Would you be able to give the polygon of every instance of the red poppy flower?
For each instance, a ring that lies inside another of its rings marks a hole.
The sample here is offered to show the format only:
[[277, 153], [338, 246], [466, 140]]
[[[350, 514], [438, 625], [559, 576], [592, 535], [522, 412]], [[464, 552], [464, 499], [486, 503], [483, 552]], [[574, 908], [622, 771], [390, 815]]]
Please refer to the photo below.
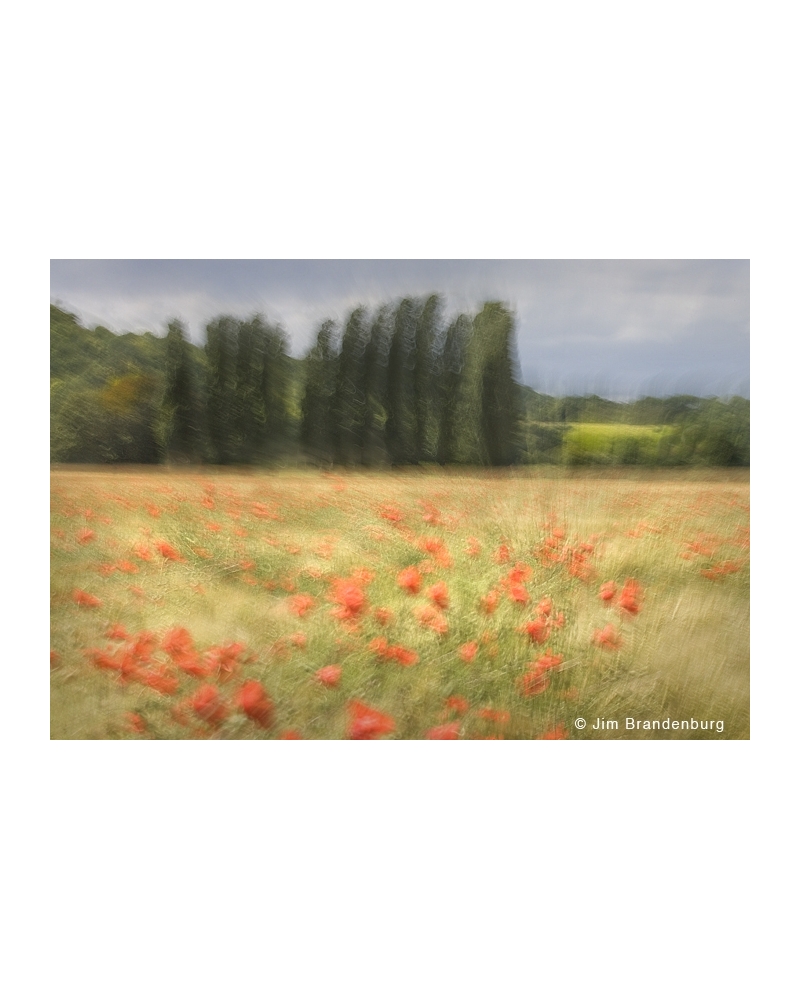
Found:
[[157, 691], [162, 694], [169, 695], [174, 694], [178, 688], [178, 683], [177, 679], [168, 675], [161, 670], [150, 670], [138, 669], [133, 675], [135, 680]]
[[410, 594], [418, 594], [420, 589], [422, 579], [420, 574], [416, 567], [407, 567], [400, 572], [397, 576], [397, 581], [398, 585]]
[[80, 589], [74, 589], [72, 596], [74, 602], [82, 606], [89, 607], [97, 607], [101, 606], [102, 602], [99, 598]]
[[620, 594], [618, 603], [620, 608], [633, 615], [638, 614], [642, 598], [642, 589], [638, 582], [634, 579], [628, 579], [625, 584]]
[[426, 739], [431, 740], [455, 740], [459, 738], [460, 722], [451, 722], [431, 728], [426, 734]]
[[80, 544], [86, 544], [90, 541], [95, 537], [95, 533], [92, 529], [84, 528], [77, 534], [77, 539]]
[[388, 653], [389, 647], [388, 640], [384, 637], [377, 637], [368, 643], [368, 649], [380, 658], [386, 658]]
[[316, 671], [315, 676], [320, 683], [327, 687], [334, 687], [338, 686], [342, 673], [342, 668], [338, 665], [329, 665]]
[[133, 546], [134, 555], [138, 558], [144, 561], [152, 561], [152, 553], [148, 546], [143, 543], [138, 543]]
[[538, 615], [541, 616], [546, 617], [551, 615], [553, 608], [553, 603], [551, 597], [544, 597], [538, 604], [536, 610]]
[[560, 740], [568, 738], [568, 733], [563, 723], [560, 723], [555, 727], [537, 738], [541, 740]]
[[228, 710], [221, 700], [219, 691], [214, 685], [206, 684], [198, 688], [191, 700], [191, 706], [197, 716], [209, 724], [216, 725], [222, 722], [228, 716]]
[[438, 606], [443, 609], [447, 609], [449, 605], [449, 597], [447, 585], [444, 581], [439, 581], [427, 589], [426, 596]]
[[607, 624], [604, 629], [595, 630], [593, 637], [593, 643], [601, 647], [611, 649], [619, 649], [623, 643], [621, 638], [612, 624]]
[[383, 735], [391, 733], [395, 730], [395, 722], [392, 717], [357, 700], [349, 702], [347, 706], [348, 716], [347, 738], [352, 740], [363, 739], [375, 739]]
[[110, 626], [107, 630], [105, 634], [108, 638], [116, 640], [126, 640], [130, 637], [123, 625], [117, 623]]
[[263, 728], [268, 728], [272, 725], [274, 713], [274, 705], [261, 684], [254, 680], [247, 680], [234, 696], [234, 703], [246, 716]]
[[383, 505], [379, 510], [379, 513], [382, 518], [388, 521], [395, 523], [399, 522], [403, 520], [403, 515], [401, 511], [395, 507], [387, 505]]
[[448, 631], [448, 624], [446, 619], [436, 607], [432, 606], [424, 606], [415, 610], [415, 616], [422, 626], [429, 628], [440, 635], [445, 635]]
[[130, 575], [135, 575], [139, 573], [139, 568], [133, 563], [128, 560], [121, 560], [116, 564], [116, 568], [121, 572]]
[[401, 645], [395, 645], [388, 648], [386, 654], [386, 658], [395, 660], [400, 666], [407, 667], [415, 665], [420, 658], [416, 652]]
[[501, 564], [509, 562], [511, 557], [511, 550], [507, 544], [503, 543], [498, 548], [495, 553], [493, 558], [496, 563]]
[[291, 730], [286, 730], [281, 734], [279, 738], [283, 740], [298, 740], [302, 739], [302, 737], [299, 730], [293, 729], [289, 729]]
[[126, 724], [126, 729], [131, 732], [137, 734], [143, 734], [146, 730], [146, 724], [143, 718], [137, 713], [126, 712], [124, 716]]
[[304, 594], [295, 594], [289, 600], [289, 606], [293, 613], [300, 617], [304, 617], [308, 611], [314, 607], [315, 603], [314, 599], [310, 595]]
[[601, 587], [599, 591], [599, 596], [602, 600], [607, 602], [612, 601], [616, 594], [616, 583], [613, 581], [606, 581]]
[[473, 661], [478, 651], [478, 646], [477, 642], [471, 641], [464, 644], [459, 647], [459, 656], [466, 664]]
[[495, 591], [491, 591], [480, 599], [481, 609], [488, 615], [494, 614], [499, 602], [499, 594]]
[[482, 718], [488, 721], [494, 721], [500, 724], [506, 724], [511, 720], [510, 712], [503, 710], [497, 710], [489, 708], [483, 708], [478, 711], [478, 715]]
[[563, 663], [563, 656], [556, 654], [555, 656], [549, 648], [546, 653], [535, 661], [534, 667], [538, 670], [542, 671], [555, 669]]
[[164, 558], [170, 561], [182, 562], [183, 560], [179, 552], [171, 545], [164, 540], [156, 542], [156, 547]]
[[296, 632], [289, 637], [292, 644], [297, 648], [304, 649], [307, 644], [307, 638], [305, 634], [301, 632]]
[[532, 697], [544, 693], [549, 686], [550, 682], [549, 671], [540, 671], [535, 668], [521, 677], [518, 681], [523, 697]]
[[530, 641], [537, 644], [542, 644], [547, 640], [550, 634], [550, 625], [545, 618], [539, 617], [523, 626], [523, 630], [527, 633]]
[[529, 603], [530, 597], [525, 587], [521, 583], [512, 585], [509, 589], [509, 596], [514, 603], [525, 604]]
[[479, 555], [481, 551], [481, 545], [477, 538], [471, 537], [468, 538], [467, 553], [468, 555], [474, 557]]
[[386, 626], [394, 617], [393, 612], [386, 608], [382, 607], [380, 608], [376, 608], [372, 615], [381, 626]]
[[61, 660], [61, 656], [57, 651], [51, 650], [50, 653], [50, 665], [51, 669], [56, 669], [59, 665]]
[[454, 695], [445, 700], [445, 707], [462, 715], [466, 713], [469, 709], [469, 704], [466, 699], [458, 695]]
[[162, 640], [161, 647], [173, 660], [177, 660], [186, 655], [193, 652], [194, 648], [191, 635], [186, 628], [178, 626], [168, 631]]

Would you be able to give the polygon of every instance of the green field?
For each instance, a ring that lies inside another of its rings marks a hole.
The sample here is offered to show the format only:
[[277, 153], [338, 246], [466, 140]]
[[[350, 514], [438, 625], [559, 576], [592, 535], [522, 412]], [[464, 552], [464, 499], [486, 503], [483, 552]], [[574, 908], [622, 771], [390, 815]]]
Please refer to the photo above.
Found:
[[[55, 470], [51, 473], [51, 738], [58, 739], [462, 738], [539, 739], [749, 738], [749, 471], [550, 470], [373, 473], [265, 472], [123, 468]], [[573, 428], [568, 439], [576, 449], [627, 439], [647, 448], [664, 433], [657, 428], [599, 424]], [[685, 729], [624, 728], [627, 717], [639, 722], [687, 721]], [[593, 728], [597, 720], [620, 726]]]

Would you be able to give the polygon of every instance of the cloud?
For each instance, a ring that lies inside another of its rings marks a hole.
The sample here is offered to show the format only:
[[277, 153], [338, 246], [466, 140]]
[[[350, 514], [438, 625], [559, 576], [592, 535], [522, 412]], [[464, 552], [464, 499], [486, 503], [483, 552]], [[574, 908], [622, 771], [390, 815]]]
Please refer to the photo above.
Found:
[[516, 310], [519, 360], [525, 380], [539, 388], [556, 381], [569, 391], [582, 392], [602, 383], [618, 394], [636, 393], [644, 383], [694, 386], [691, 391], [717, 392], [714, 386], [749, 382], [749, 261], [440, 261], [325, 261], [303, 260], [265, 261], [161, 261], [51, 261], [51, 298], [76, 311], [86, 323], [122, 330], [164, 332], [168, 320], [176, 315], [187, 323], [192, 340], [202, 344], [206, 322], [223, 312], [241, 316], [258, 311], [285, 328], [294, 354], [306, 351], [322, 321], [330, 316], [341, 323], [358, 303], [371, 308], [406, 294], [443, 293], [449, 315], [478, 308], [487, 298], [504, 300]]

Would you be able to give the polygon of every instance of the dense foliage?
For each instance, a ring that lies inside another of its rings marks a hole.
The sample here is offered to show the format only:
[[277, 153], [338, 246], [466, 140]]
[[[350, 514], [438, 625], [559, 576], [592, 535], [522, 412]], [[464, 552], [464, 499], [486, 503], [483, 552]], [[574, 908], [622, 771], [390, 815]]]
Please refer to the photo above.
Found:
[[322, 323], [311, 349], [302, 360], [289, 357], [286, 333], [257, 315], [245, 320], [220, 315], [208, 324], [203, 349], [189, 342], [180, 322], [170, 322], [166, 338], [149, 333], [116, 335], [103, 327], [88, 329], [75, 316], [51, 304], [51, 461], [91, 463], [170, 463], [259, 464], [277, 460], [346, 465], [407, 465], [431, 462], [502, 466], [517, 463], [691, 465], [749, 465], [749, 401], [738, 397], [726, 401], [685, 396], [620, 403], [594, 396], [558, 398], [541, 394], [519, 383], [513, 314], [502, 303], [486, 303], [478, 313], [445, 320], [439, 295], [382, 305], [372, 313], [359, 306], [339, 328], [331, 319]]

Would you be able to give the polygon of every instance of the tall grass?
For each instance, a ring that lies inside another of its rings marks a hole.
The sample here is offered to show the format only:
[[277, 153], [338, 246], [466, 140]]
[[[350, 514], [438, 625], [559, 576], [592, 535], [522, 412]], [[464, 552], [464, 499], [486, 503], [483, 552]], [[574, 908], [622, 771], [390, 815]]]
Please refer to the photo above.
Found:
[[[574, 738], [749, 738], [749, 481], [747, 473], [533, 470], [506, 473], [468, 472], [347, 473], [135, 470], [55, 470], [51, 477], [51, 737], [59, 739], [160, 738], [346, 738], [355, 700], [391, 717], [395, 727], [387, 738], [420, 739], [448, 722], [460, 738], [537, 739], [549, 734]], [[105, 635], [117, 623], [131, 637], [151, 631], [155, 645], [178, 625], [190, 632], [200, 665], [212, 671], [206, 679], [186, 674], [156, 645], [145, 669], [175, 680], [175, 693], [162, 693], [113, 669], [97, 669], [89, 649], [117, 655], [127, 641]], [[273, 706], [268, 725], [260, 725], [240, 709], [236, 697], [245, 679], [259, 681]], [[626, 717], [642, 720], [721, 720], [724, 730], [625, 731]], [[636, 614], [598, 596], [601, 584], [613, 580], [619, 593], [627, 580], [636, 580], [642, 597]], [[216, 686], [225, 718], [209, 722], [191, 703], [202, 685]], [[561, 659], [537, 694], [522, 682], [548, 650]], [[536, 645], [525, 630], [545, 597], [552, 601], [546, 642]], [[355, 611], [336, 601], [336, 580], [356, 580], [365, 600]], [[407, 667], [375, 653], [376, 639], [417, 653], [419, 661]], [[230, 671], [215, 672], [209, 651], [233, 642], [242, 644]], [[423, 580], [418, 594], [398, 585], [399, 571], [416, 566]], [[337, 687], [324, 686], [315, 673], [328, 664], [342, 667]], [[446, 607], [437, 609], [427, 590], [440, 581], [447, 589]], [[622, 640], [618, 648], [596, 644], [607, 624]], [[301, 614], [291, 600], [300, 593], [314, 603]], [[528, 601], [512, 596], [515, 567]], [[596, 719], [619, 720], [618, 729], [592, 729]], [[75, 603], [80, 591], [99, 599], [97, 606]], [[481, 602], [494, 591], [499, 597], [492, 613]], [[157, 547], [164, 541], [178, 557], [169, 559]], [[460, 650], [471, 642], [478, 648], [472, 660]], [[573, 723], [579, 716], [589, 723], [581, 732]]]

